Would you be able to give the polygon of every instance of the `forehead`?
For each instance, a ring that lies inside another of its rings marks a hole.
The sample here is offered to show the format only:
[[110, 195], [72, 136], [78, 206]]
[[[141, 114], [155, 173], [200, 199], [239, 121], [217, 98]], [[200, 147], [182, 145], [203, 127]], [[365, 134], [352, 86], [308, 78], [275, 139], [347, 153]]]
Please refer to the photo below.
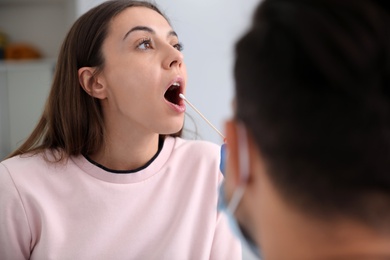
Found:
[[147, 26], [153, 29], [157, 32], [161, 31], [164, 33], [173, 29], [165, 18], [157, 12], [149, 8], [145, 7], [129, 7], [120, 13], [111, 20], [109, 31], [112, 33], [126, 33], [130, 29], [135, 26]]

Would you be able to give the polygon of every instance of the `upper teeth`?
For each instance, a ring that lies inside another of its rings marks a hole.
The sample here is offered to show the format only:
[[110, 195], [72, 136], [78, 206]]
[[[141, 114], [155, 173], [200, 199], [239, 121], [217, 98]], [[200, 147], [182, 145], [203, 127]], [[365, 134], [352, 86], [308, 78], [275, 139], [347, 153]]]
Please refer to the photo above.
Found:
[[176, 82], [171, 85], [175, 86], [180, 86], [180, 83]]

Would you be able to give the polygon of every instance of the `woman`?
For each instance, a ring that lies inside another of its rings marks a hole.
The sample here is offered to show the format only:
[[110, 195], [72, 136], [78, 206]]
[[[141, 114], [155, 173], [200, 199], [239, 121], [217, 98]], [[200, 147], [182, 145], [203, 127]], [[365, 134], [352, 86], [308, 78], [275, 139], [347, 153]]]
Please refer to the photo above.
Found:
[[239, 242], [231, 234], [223, 217], [216, 212], [217, 189], [222, 177], [218, 169], [218, 146], [200, 141], [186, 141], [178, 137], [183, 125], [185, 105], [178, 95], [186, 90], [186, 71], [177, 34], [172, 29], [168, 21], [154, 5], [144, 2], [119, 0], [106, 2], [92, 9], [77, 20], [66, 37], [60, 53], [52, 87], [44, 112], [36, 129], [24, 144], [0, 165], [0, 255], [2, 259], [239, 259], [241, 255]]
[[236, 112], [234, 120], [227, 122], [228, 155], [224, 189], [228, 213], [236, 217], [244, 240], [266, 260], [281, 259], [390, 259], [390, 46], [389, 29], [390, 19], [388, 1], [356, 0], [264, 0], [256, 11], [251, 28], [238, 42], [236, 48], [235, 78], [236, 82]]

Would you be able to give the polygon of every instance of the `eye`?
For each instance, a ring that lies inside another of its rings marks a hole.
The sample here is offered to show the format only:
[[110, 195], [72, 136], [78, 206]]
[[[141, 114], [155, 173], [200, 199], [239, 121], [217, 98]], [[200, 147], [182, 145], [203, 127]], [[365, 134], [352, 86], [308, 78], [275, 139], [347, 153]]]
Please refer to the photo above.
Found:
[[182, 43], [178, 43], [172, 46], [178, 50], [178, 51], [182, 51], [183, 49], [183, 44]]
[[137, 44], [137, 48], [143, 50], [151, 49], [153, 48], [151, 39], [150, 38], [146, 38], [139, 41], [141, 42]]

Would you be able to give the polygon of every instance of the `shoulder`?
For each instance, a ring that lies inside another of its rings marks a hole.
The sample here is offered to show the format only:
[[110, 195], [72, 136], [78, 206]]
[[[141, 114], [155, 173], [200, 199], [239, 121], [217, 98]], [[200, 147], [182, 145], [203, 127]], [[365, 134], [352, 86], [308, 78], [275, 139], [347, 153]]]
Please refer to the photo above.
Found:
[[30, 181], [33, 174], [29, 174], [37, 171], [36, 168], [45, 168], [41, 166], [37, 166], [41, 164], [36, 162], [39, 160], [36, 155], [32, 156], [21, 156], [19, 155], [5, 160], [0, 163], [0, 187], [2, 195], [6, 197], [12, 198], [17, 200], [19, 196], [18, 191], [20, 187], [24, 187], [32, 184]]
[[206, 141], [194, 140], [187, 140], [180, 138], [172, 138], [166, 141], [173, 142], [173, 146], [169, 161], [169, 165], [178, 165], [182, 171], [188, 170], [188, 171], [192, 172], [196, 171], [206, 173], [214, 172], [220, 179], [219, 163], [220, 165], [220, 148], [217, 144]]
[[175, 138], [175, 141], [174, 150], [187, 153], [189, 152], [193, 155], [199, 154], [203, 155], [212, 156], [219, 156], [219, 152], [220, 148], [221, 147], [216, 144], [211, 142], [200, 140], [187, 140], [180, 138]]
[[176, 158], [179, 157], [187, 161], [188, 162], [190, 160], [194, 162], [199, 161], [217, 163], [219, 164], [220, 156], [220, 146], [214, 143], [206, 141], [200, 140], [186, 140], [179, 137], [174, 138], [174, 143], [172, 149], [172, 156]]
[[44, 153], [38, 153], [34, 154], [28, 153], [29, 154], [18, 155], [7, 159], [1, 162], [2, 165], [10, 171], [28, 169], [34, 169], [37, 167], [46, 167], [49, 162], [45, 160], [45, 158]]
[[38, 154], [32, 154], [18, 155], [11, 158], [9, 158], [1, 162], [2, 166], [8, 169], [9, 171], [21, 169], [35, 167], [33, 166], [41, 165], [43, 161], [43, 157], [40, 153]]
[[37, 174], [45, 172], [53, 171], [54, 169], [58, 169], [62, 166], [66, 165], [66, 159], [58, 161], [53, 153], [48, 150], [42, 152], [36, 153], [29, 153], [12, 157], [5, 160], [0, 163], [0, 174], [7, 172], [11, 177], [16, 178], [19, 176], [26, 178], [32, 177]]

